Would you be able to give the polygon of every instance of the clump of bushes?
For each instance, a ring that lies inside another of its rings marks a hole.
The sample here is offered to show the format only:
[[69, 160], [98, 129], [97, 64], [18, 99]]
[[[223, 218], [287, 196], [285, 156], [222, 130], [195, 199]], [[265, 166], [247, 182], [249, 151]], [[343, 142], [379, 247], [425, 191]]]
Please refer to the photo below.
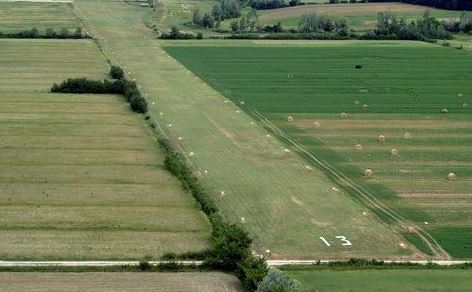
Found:
[[[97, 80], [90, 80], [86, 78], [72, 78], [65, 80], [59, 84], [54, 83], [50, 90], [52, 92], [83, 94], [87, 93], [102, 94], [123, 94], [129, 103], [132, 110], [139, 113], [143, 113], [147, 112], [148, 108], [147, 102], [141, 94], [135, 82], [127, 80], [123, 78], [114, 81], [104, 80], [103, 81]], [[114, 74], [119, 74], [115, 72], [123, 71], [121, 68], [117, 67]]]
[[165, 33], [161, 34], [160, 39], [200, 39], [204, 36], [201, 34], [200, 34], [196, 36], [194, 34], [190, 33], [184, 33], [180, 32], [178, 28], [174, 26], [175, 27], [172, 27], [169, 33]]

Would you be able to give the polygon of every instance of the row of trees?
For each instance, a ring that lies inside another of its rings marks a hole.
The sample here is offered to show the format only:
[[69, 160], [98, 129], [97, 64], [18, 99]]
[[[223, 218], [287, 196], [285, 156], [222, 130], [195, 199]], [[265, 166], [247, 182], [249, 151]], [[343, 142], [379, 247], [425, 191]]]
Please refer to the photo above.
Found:
[[62, 28], [61, 30], [57, 32], [52, 28], [47, 28], [42, 34], [35, 26], [31, 29], [22, 31], [14, 33], [0, 33], [0, 38], [38, 38], [61, 39], [76, 39], [85, 38], [89, 36], [84, 33], [81, 27], [77, 27], [74, 31], [70, 31], [70, 30], [66, 28]]
[[363, 38], [374, 39], [394, 39], [417, 40], [440, 39], [448, 39], [452, 37], [451, 33], [447, 31], [441, 22], [431, 15], [429, 11], [425, 12], [422, 18], [416, 21], [412, 21], [408, 23], [403, 19], [398, 20], [394, 13], [388, 12], [379, 12], [378, 17], [377, 25], [376, 29], [369, 32], [364, 35]]
[[54, 83], [50, 91], [56, 93], [68, 93], [83, 94], [87, 93], [102, 94], [123, 94], [129, 103], [132, 110], [139, 113], [143, 113], [147, 112], [148, 106], [147, 102], [141, 94], [135, 82], [125, 79], [123, 70], [119, 67], [113, 65], [110, 70], [110, 77], [117, 79], [112, 81], [108, 80], [90, 80], [86, 78], [72, 78], [65, 80], [59, 84]]
[[255, 9], [261, 10], [283, 8], [293, 6], [303, 5], [306, 3], [304, 3], [300, 0], [290, 0], [288, 4], [283, 0], [249, 0], [248, 3], [249, 6]]
[[442, 24], [446, 30], [456, 33], [461, 32], [468, 33], [472, 33], [472, 12], [463, 12], [459, 20], [460, 21], [443, 21]]
[[211, 11], [206, 13], [202, 15], [198, 7], [194, 9], [192, 17], [192, 24], [198, 27], [203, 28], [209, 29], [214, 28], [218, 28], [222, 20], [241, 17], [240, 3], [236, 0], [221, 0], [212, 7]]

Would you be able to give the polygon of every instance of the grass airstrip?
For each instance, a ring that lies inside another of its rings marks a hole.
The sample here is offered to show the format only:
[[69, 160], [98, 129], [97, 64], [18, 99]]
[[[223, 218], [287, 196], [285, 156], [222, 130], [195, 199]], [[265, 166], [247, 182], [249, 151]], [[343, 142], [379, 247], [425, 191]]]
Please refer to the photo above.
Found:
[[198, 251], [207, 248], [209, 240], [209, 227], [204, 214], [197, 209], [190, 195], [183, 191], [178, 180], [163, 168], [163, 155], [145, 125], [143, 116], [132, 113], [123, 97], [115, 95], [86, 95], [52, 94], [47, 92], [52, 83], [71, 77], [106, 78], [108, 67], [96, 44], [89, 40], [21, 40], [5, 39], [0, 41], [0, 180], [0, 259], [122, 259], [157, 258], [167, 252]]
[[[150, 109], [167, 133], [188, 157], [225, 216], [234, 222], [244, 225], [254, 238], [254, 251], [275, 258], [302, 258], [325, 257], [333, 258], [360, 257], [409, 257], [418, 255], [418, 251], [400, 237], [399, 233], [341, 191], [320, 171], [310, 166], [295, 153], [285, 150], [285, 145], [269, 134], [266, 130], [220, 94], [164, 52], [150, 30], [145, 27], [141, 20], [146, 11], [139, 7], [113, 1], [78, 1], [76, 5], [92, 33], [97, 35], [107, 55], [116, 63], [126, 68], [129, 78], [136, 78], [150, 104]], [[325, 243], [319, 237], [324, 237], [330, 244]], [[350, 241], [350, 245], [343, 241], [343, 237]]]
[[[285, 135], [309, 153], [330, 163], [344, 174], [363, 187], [401, 216], [428, 232], [453, 256], [461, 258], [472, 258], [471, 238], [472, 178], [471, 156], [472, 98], [472, 60], [469, 52], [417, 42], [310, 42], [225, 42], [205, 41], [201, 42], [165, 42], [165, 49], [197, 75], [250, 113], [256, 110]], [[369, 170], [366, 178], [364, 170]]]

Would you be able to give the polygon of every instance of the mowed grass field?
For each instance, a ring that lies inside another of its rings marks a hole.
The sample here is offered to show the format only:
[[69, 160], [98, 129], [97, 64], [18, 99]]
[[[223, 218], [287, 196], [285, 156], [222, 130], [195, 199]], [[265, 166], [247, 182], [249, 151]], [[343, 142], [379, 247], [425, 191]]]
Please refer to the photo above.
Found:
[[460, 17], [461, 12], [436, 9], [428, 7], [394, 2], [386, 3], [364, 3], [342, 4], [307, 5], [260, 11], [260, 17], [259, 19], [262, 24], [274, 24], [280, 21], [285, 28], [297, 28], [301, 15], [309, 13], [314, 13], [321, 14], [333, 19], [346, 18], [351, 28], [358, 30], [364, 30], [374, 28], [377, 22], [377, 13], [385, 11], [389, 11], [395, 14], [399, 19], [404, 18], [410, 20], [421, 18], [425, 11], [429, 10], [433, 16], [442, 19], [456, 19]]
[[34, 26], [42, 32], [49, 27], [54, 28], [58, 33], [62, 28], [73, 29], [79, 26], [78, 19], [74, 16], [72, 8], [73, 3], [46, 3], [24, 2], [4, 2], [0, 1], [0, 32], [7, 33], [32, 29]]
[[452, 269], [419, 269], [398, 268], [394, 269], [372, 269], [346, 270], [314, 269], [286, 271], [286, 273], [301, 283], [301, 291], [393, 291], [469, 291], [472, 284], [472, 279], [470, 276], [470, 270]]
[[[75, 3], [93, 34], [100, 35], [99, 40], [107, 55], [127, 70], [130, 78], [136, 79], [150, 103], [150, 109], [166, 132], [187, 156], [223, 214], [230, 220], [244, 226], [254, 238], [253, 250], [264, 255], [267, 249], [272, 252], [266, 256], [273, 258], [314, 258], [387, 257], [396, 258], [421, 257], [417, 251], [400, 237], [398, 233], [370, 213], [362, 214], [368, 210], [337, 188], [322, 172], [309, 166], [307, 162], [289, 150], [284, 145], [246, 114], [165, 52], [154, 38], [154, 34], [143, 25], [142, 17], [145, 13], [141, 8], [114, 1], [80, 1]], [[333, 243], [329, 247], [320, 240], [321, 235]], [[345, 236], [352, 244], [348, 245], [335, 236]]]
[[[228, 97], [248, 111], [257, 110], [309, 153], [328, 161], [344, 174], [363, 187], [396, 212], [432, 234], [453, 257], [472, 257], [472, 212], [472, 154], [471, 150], [472, 138], [472, 85], [469, 80], [472, 75], [471, 53], [417, 42], [299, 42], [295, 43], [281, 42], [209, 42], [166, 42], [166, 50], [199, 76]], [[364, 169], [371, 169], [374, 176], [367, 178], [363, 176]], [[447, 175], [452, 172], [457, 176], [457, 181], [449, 181]], [[385, 142], [379, 142], [379, 135], [385, 136]], [[357, 64], [362, 65], [362, 69], [354, 69]], [[394, 148], [398, 153], [392, 154]]]
[[56, 292], [69, 291], [73, 292], [88, 291], [90, 292], [95, 291], [100, 292], [104, 291], [125, 292], [138, 290], [141, 291], [153, 291], [174, 292], [187, 291], [196, 292], [219, 291], [231, 292], [242, 291], [241, 285], [239, 281], [235, 276], [218, 272], [199, 273], [193, 272], [167, 273], [155, 273], [111, 272], [107, 273], [101, 272], [91, 272], [73, 273], [67, 272], [53, 273], [41, 272], [37, 273], [33, 272], [13, 273], [4, 272], [0, 274], [0, 290], [6, 292], [21, 292], [25, 291], [46, 292]]
[[155, 259], [167, 252], [199, 251], [209, 246], [209, 226], [203, 213], [198, 210], [191, 196], [183, 191], [178, 180], [164, 169], [163, 156], [151, 133], [147, 131], [143, 116], [132, 113], [123, 97], [116, 95], [88, 95], [52, 94], [47, 92], [52, 83], [71, 77], [106, 78], [108, 69], [103, 56], [93, 42], [88, 40], [0, 40], [0, 161], [0, 259], [91, 259], [137, 259], [147, 257]]

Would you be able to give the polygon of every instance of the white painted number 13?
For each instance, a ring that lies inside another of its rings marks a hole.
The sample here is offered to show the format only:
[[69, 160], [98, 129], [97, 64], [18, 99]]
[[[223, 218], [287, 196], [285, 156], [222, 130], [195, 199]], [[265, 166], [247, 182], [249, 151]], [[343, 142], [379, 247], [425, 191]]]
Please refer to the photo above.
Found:
[[[342, 246], [350, 246], [353, 244], [344, 236], [335, 236], [335, 238], [340, 240], [342, 242]], [[323, 237], [320, 237], [320, 238], [326, 246], [330, 247], [331, 245], [331, 244], [328, 240]]]

